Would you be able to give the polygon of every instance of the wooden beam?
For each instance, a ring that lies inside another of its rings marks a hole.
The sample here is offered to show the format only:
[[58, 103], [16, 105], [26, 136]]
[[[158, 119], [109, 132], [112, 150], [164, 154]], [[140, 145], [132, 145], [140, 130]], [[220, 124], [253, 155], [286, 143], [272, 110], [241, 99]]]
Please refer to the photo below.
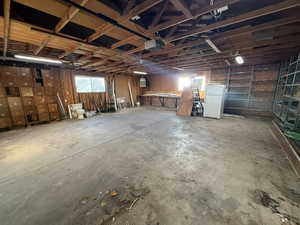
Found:
[[229, 5], [239, 2], [241, 0], [224, 0], [219, 2], [218, 2], [213, 5], [209, 5], [209, 6], [192, 11], [193, 16], [192, 18], [188, 18], [184, 15], [182, 16], [178, 16], [166, 22], [159, 24], [152, 29], [153, 32], [157, 32], [179, 24], [185, 22], [189, 20], [200, 16], [208, 13], [212, 11], [223, 7]]
[[219, 28], [239, 23], [259, 17], [263, 16], [282, 11], [288, 9], [300, 6], [300, 1], [298, 0], [287, 0], [282, 2], [256, 10], [231, 18], [211, 24], [205, 27], [192, 30], [185, 33], [168, 38], [166, 41], [170, 42], [178, 40], [198, 34], [203, 33]]
[[170, 0], [171, 2], [175, 7], [177, 9], [182, 12], [185, 16], [185, 17], [190, 19], [194, 17], [193, 16], [188, 6], [184, 1], [180, 0]]
[[34, 51], [34, 55], [38, 55], [44, 47], [46, 47], [49, 42], [50, 41], [52, 36], [49, 35], [46, 39], [44, 39], [40, 46]]
[[91, 42], [95, 40], [101, 36], [109, 32], [114, 28], [115, 28], [115, 26], [109, 23], [105, 23], [104, 25], [98, 28], [96, 32], [91, 35], [87, 38], [87, 42]]
[[130, 41], [137, 40], [141, 37], [139, 37], [135, 35], [131, 35], [133, 36], [129, 36], [129, 37], [122, 40], [112, 45], [111, 49], [114, 49], [126, 44]]
[[67, 51], [66, 51], [60, 55], [59, 54], [58, 58], [62, 58], [70, 54], [71, 54], [77, 50], [81, 47], [82, 47], [83, 44], [81, 44], [77, 46]]
[[123, 10], [122, 16], [124, 16], [128, 15], [128, 14], [133, 7], [135, 3], [136, 0], [128, 0], [128, 2], [124, 11]]
[[169, 0], [166, 0], [163, 5], [161, 9], [155, 16], [150, 26], [148, 27], [151, 29], [159, 22], [163, 14], [166, 10], [169, 4]]
[[300, 16], [290, 16], [292, 17], [288, 17], [281, 19], [279, 19], [269, 22], [253, 26], [246, 26], [236, 29], [224, 32], [223, 33], [214, 35], [210, 37], [211, 39], [216, 40], [224, 40], [229, 38], [236, 37], [244, 35], [263, 30], [265, 30], [277, 27], [283, 26], [288, 24], [295, 23], [300, 21]]
[[4, 45], [3, 56], [5, 57], [7, 54], [8, 45], [10, 29], [10, 12], [11, 4], [11, 0], [4, 0], [4, 32]]
[[[81, 9], [76, 8], [72, 6], [67, 10], [67, 11], [65, 15], [60, 20], [56, 26], [55, 27], [54, 31], [57, 33], [61, 31], [65, 26], [68, 22], [69, 23], [80, 10]], [[83, 6], [90, 0], [82, 0], [77, 4], [81, 4], [79, 5]]]
[[156, 5], [163, 1], [164, 0], [145, 0], [144, 2], [136, 6], [131, 10], [130, 11], [126, 17], [128, 19], [129, 19], [142, 13], [146, 11]]

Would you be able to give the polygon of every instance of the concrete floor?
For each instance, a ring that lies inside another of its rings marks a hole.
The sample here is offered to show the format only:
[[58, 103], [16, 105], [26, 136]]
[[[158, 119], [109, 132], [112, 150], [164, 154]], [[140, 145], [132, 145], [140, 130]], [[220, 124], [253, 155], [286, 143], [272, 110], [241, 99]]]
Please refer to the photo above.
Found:
[[[18, 130], [0, 133], [0, 225], [59, 225], [63, 224], [90, 225], [99, 225], [104, 214], [100, 204], [101, 196], [109, 190], [120, 190], [127, 185], [139, 188], [147, 188], [150, 192], [134, 204], [131, 209], [116, 215], [113, 222], [109, 221], [104, 224], [141, 225], [216, 225], [222, 224], [243, 225], [259, 225], [300, 224], [300, 184], [292, 171], [286, 158], [270, 131], [270, 122], [260, 119], [226, 118], [218, 120], [191, 117], [187, 118], [177, 117], [174, 112], [141, 108], [133, 111], [114, 114], [108, 114], [81, 121], [65, 121]], [[265, 202], [262, 193], [269, 197]]]

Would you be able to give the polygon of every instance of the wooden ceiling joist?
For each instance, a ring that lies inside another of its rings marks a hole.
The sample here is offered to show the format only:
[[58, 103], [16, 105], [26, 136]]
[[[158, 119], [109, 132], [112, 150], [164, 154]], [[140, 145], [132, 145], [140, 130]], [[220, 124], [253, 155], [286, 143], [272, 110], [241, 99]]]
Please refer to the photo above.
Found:
[[44, 47], [46, 47], [49, 42], [50, 41], [52, 36], [49, 35], [46, 39], [44, 39], [40, 46], [34, 51], [34, 55], [38, 55]]
[[[80, 10], [79, 9], [72, 6], [67, 10], [67, 11], [64, 16], [65, 17], [61, 18], [57, 25], [55, 27], [54, 31], [57, 33], [61, 31], [65, 26], [68, 22], [69, 23]], [[90, 0], [81, 0], [79, 3], [79, 5], [83, 6]]]
[[4, 40], [3, 55], [5, 57], [7, 53], [8, 43], [9, 39], [10, 27], [10, 16], [11, 0], [5, 0], [3, 1], [4, 11], [4, 38], [3, 36]]
[[185, 1], [181, 0], [170, 0], [175, 7], [177, 9], [182, 12], [185, 16], [187, 18], [191, 19], [193, 16], [188, 6]]
[[167, 9], [169, 4], [169, 0], [165, 0], [165, 1], [162, 7], [158, 13], [157, 13], [152, 21], [151, 25], [148, 27], [151, 29], [156, 25], [157, 25], [161, 18], [163, 14], [166, 10]]
[[129, 36], [129, 37], [122, 40], [116, 43], [111, 46], [111, 49], [114, 49], [126, 44], [130, 41], [134, 40], [138, 40], [139, 38], [138, 36], [132, 35], [133, 36]]
[[159, 24], [152, 29], [153, 32], [157, 32], [177, 25], [181, 23], [183, 23], [194, 18], [196, 18], [203, 15], [208, 13], [214, 10], [239, 2], [241, 0], [224, 0], [218, 2], [213, 5], [210, 5], [206, 7], [195, 10], [192, 13], [192, 17], [188, 18], [184, 15], [182, 16], [178, 16], [166, 22]]
[[132, 9], [130, 11], [128, 14], [127, 16], [126, 14], [126, 19], [129, 19], [135, 16], [137, 16], [151, 8], [163, 1], [164, 0], [146, 0], [140, 4], [136, 6]]
[[166, 41], [170, 42], [182, 39], [188, 37], [203, 33], [219, 28], [239, 23], [259, 17], [270, 14], [282, 11], [288, 9], [300, 6], [300, 1], [298, 0], [288, 0], [279, 3], [256, 10], [231, 18], [220, 21], [204, 27], [195, 29], [182, 34], [177, 35], [169, 38]]
[[279, 19], [269, 22], [253, 26], [246, 26], [236, 29], [225, 32], [224, 32], [221, 34], [217, 34], [212, 36], [211, 38], [214, 40], [219, 40], [231, 38], [240, 36], [256, 32], [269, 29], [294, 23], [300, 21], [300, 16], [291, 16], [281, 19]]

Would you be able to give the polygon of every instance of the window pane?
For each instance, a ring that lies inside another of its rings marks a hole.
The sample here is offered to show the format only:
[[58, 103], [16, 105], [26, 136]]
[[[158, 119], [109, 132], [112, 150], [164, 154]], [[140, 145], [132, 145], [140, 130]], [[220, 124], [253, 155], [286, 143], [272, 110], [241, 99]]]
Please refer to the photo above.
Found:
[[105, 85], [104, 78], [91, 78], [92, 87], [91, 90], [93, 92], [105, 92]]
[[75, 77], [76, 89], [78, 93], [86, 93], [91, 92], [91, 83], [90, 78], [86, 77], [77, 76]]
[[101, 92], [105, 92], [105, 79], [101, 77], [90, 77], [80, 76], [76, 76], [75, 79], [77, 93], [88, 93], [97, 92], [97, 93]]

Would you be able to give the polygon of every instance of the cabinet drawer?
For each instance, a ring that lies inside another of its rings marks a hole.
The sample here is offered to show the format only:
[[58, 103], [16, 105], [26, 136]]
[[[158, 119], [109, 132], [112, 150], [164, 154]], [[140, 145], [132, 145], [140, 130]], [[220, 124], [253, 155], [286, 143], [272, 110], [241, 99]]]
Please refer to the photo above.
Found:
[[55, 95], [55, 91], [53, 87], [45, 87], [44, 89], [45, 91], [44, 92], [46, 96], [54, 96]]
[[49, 113], [40, 113], [39, 115], [38, 113], [39, 121], [49, 121]]
[[0, 88], [0, 98], [6, 97], [6, 93], [5, 88], [1, 87]]
[[35, 102], [37, 105], [41, 104], [45, 104], [46, 103], [45, 98], [44, 96], [35, 96]]
[[18, 126], [25, 125], [25, 120], [24, 116], [20, 117], [12, 117], [12, 123], [14, 126]]
[[0, 118], [0, 128], [8, 128], [12, 126], [11, 120], [8, 118]]
[[21, 98], [19, 97], [8, 97], [7, 100], [8, 100], [8, 104], [11, 109], [18, 108], [16, 109], [22, 108]]
[[44, 95], [44, 88], [42, 87], [35, 87], [34, 89], [34, 93], [36, 96], [40, 96]]
[[8, 108], [7, 98], [0, 98], [0, 109], [3, 108]]
[[33, 89], [30, 87], [21, 87], [20, 90], [21, 96], [28, 97], [33, 96]]
[[5, 78], [3, 80], [3, 86], [6, 87], [16, 87], [17, 85], [16, 80], [17, 79], [13, 76]]
[[46, 100], [48, 104], [52, 104], [57, 103], [56, 96], [46, 96]]
[[24, 117], [24, 113], [23, 109], [19, 110], [15, 109], [14, 110], [10, 110], [10, 113], [13, 119], [15, 116], [16, 118], [20, 117]]
[[8, 109], [9, 108], [0, 108], [0, 118], [10, 118], [10, 113]]
[[21, 87], [32, 87], [33, 85], [32, 79], [30, 78], [23, 77], [19, 76], [16, 80], [16, 86]]
[[30, 68], [19, 67], [18, 70], [18, 74], [23, 77], [31, 78], [32, 77], [32, 73]]
[[49, 112], [55, 113], [58, 112], [58, 108], [57, 104], [48, 104]]
[[34, 98], [32, 97], [24, 97], [22, 98], [23, 102], [23, 105], [26, 106], [30, 106], [34, 105]]
[[58, 112], [54, 113], [50, 113], [50, 120], [54, 121], [55, 120], [59, 120], [60, 118], [60, 116]]
[[40, 114], [47, 113], [48, 115], [49, 110], [48, 112], [48, 108], [46, 104], [42, 105], [38, 105], [36, 106], [37, 108], [38, 113]]

